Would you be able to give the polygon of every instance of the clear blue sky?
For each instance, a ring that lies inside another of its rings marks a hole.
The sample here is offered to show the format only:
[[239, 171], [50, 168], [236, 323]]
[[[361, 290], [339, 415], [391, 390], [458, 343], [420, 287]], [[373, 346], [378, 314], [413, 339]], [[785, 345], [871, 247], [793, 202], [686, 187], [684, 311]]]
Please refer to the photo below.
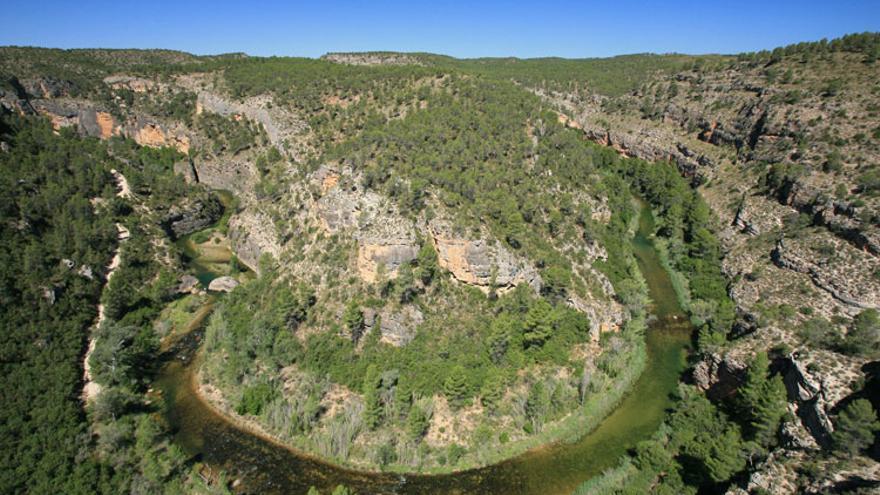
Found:
[[203, 54], [239, 51], [254, 55], [287, 55], [315, 57], [330, 51], [394, 50], [442, 53], [460, 57], [493, 56], [535, 57], [540, 56], [589, 57], [641, 52], [734, 53], [778, 46], [794, 42], [836, 37], [848, 32], [880, 31], [880, 0], [775, 1], [677, 0], [638, 2], [628, 0], [572, 1], [374, 1], [261, 2], [140, 0], [136, 1], [14, 0], [0, 7], [0, 45], [23, 45], [57, 47], [168, 48]]

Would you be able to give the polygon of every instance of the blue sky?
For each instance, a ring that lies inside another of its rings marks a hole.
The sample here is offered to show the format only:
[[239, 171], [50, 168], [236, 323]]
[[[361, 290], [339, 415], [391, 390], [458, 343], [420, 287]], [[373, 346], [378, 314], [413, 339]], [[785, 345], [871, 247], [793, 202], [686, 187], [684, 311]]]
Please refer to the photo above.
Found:
[[880, 0], [774, 1], [676, 0], [637, 2], [628, 0], [576, 1], [434, 1], [264, 2], [140, 0], [136, 2], [18, 0], [0, 7], [3, 27], [0, 31], [0, 45], [24, 45], [57, 47], [168, 48], [203, 54], [241, 51], [253, 55], [286, 55], [315, 57], [330, 51], [392, 50], [443, 53], [459, 57], [498, 56], [536, 57], [541, 56], [590, 57], [642, 52], [731, 53], [768, 48], [799, 41], [837, 37], [848, 32], [880, 31]]

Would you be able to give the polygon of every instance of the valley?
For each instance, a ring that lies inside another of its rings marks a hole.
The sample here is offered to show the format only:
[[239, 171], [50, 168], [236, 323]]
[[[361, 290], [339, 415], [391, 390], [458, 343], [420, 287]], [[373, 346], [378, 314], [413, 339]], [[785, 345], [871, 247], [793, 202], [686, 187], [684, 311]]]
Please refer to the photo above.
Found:
[[6, 336], [0, 362], [16, 390], [4, 402], [0, 491], [7, 493], [578, 493], [867, 493], [880, 488], [878, 362], [880, 355], [880, 188], [880, 87], [876, 82], [880, 35], [865, 33], [735, 55], [630, 55], [600, 59], [455, 58], [425, 53], [330, 53], [318, 59], [230, 54], [200, 56], [168, 50], [64, 50], [0, 46], [0, 148], [3, 275], [0, 292]]

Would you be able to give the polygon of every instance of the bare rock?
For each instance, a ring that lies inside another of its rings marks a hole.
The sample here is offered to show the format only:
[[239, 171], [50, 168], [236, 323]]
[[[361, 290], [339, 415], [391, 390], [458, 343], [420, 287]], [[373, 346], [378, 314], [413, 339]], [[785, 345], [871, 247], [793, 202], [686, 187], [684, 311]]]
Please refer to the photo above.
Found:
[[783, 378], [790, 401], [795, 402], [797, 415], [805, 428], [820, 446], [825, 447], [829, 446], [831, 441], [831, 434], [834, 429], [827, 412], [828, 405], [821, 386], [811, 376], [793, 354], [782, 362], [783, 372]]
[[87, 265], [81, 265], [77, 272], [79, 275], [84, 277], [90, 280], [94, 280], [94, 276], [93, 271], [91, 267]]
[[41, 77], [20, 81], [23, 87], [29, 96], [39, 98], [56, 98], [64, 96], [69, 96], [74, 89], [74, 85], [71, 81], [58, 79], [50, 76]]
[[437, 252], [439, 265], [450, 272], [456, 280], [476, 287], [487, 293], [493, 289], [505, 291], [513, 288], [521, 283], [527, 284], [536, 290], [540, 290], [542, 283], [540, 275], [536, 269], [525, 260], [520, 259], [498, 242], [484, 239], [469, 239], [456, 235], [453, 230], [441, 222], [432, 222], [428, 227], [435, 248]]
[[415, 337], [418, 327], [423, 323], [424, 317], [420, 310], [410, 305], [406, 305], [397, 310], [384, 309], [378, 312], [369, 308], [364, 311], [364, 316], [366, 332], [371, 332], [378, 322], [381, 335], [381, 341], [397, 347], [406, 345]]
[[359, 244], [357, 262], [358, 272], [363, 280], [370, 283], [376, 282], [379, 277], [380, 267], [387, 278], [396, 278], [400, 267], [415, 260], [419, 251], [418, 246], [406, 240], [392, 239], [383, 239], [372, 242], [363, 242]]
[[259, 272], [259, 260], [265, 254], [270, 254], [277, 259], [281, 253], [282, 247], [279, 243], [277, 233], [270, 217], [253, 207], [242, 210], [237, 214], [232, 216], [229, 223], [229, 237], [233, 250], [239, 260], [255, 272]]
[[208, 287], [208, 291], [221, 292], [231, 292], [236, 286], [240, 285], [238, 281], [233, 278], [229, 276], [223, 276], [215, 279], [211, 281]]
[[395, 53], [329, 53], [322, 56], [321, 59], [341, 64], [370, 66], [375, 65], [424, 65], [421, 61], [407, 54]]
[[207, 194], [192, 198], [187, 198], [183, 203], [171, 206], [160, 222], [161, 226], [174, 238], [178, 238], [208, 227], [218, 221], [223, 213], [224, 209], [218, 198], [212, 194]]
[[692, 372], [692, 377], [696, 386], [707, 393], [710, 398], [720, 398], [728, 396], [736, 390], [744, 381], [747, 365], [741, 361], [730, 356], [723, 357], [715, 352], [704, 356], [695, 366]]
[[191, 275], [185, 275], [181, 277], [180, 282], [176, 289], [176, 292], [182, 294], [195, 292], [200, 281], [195, 277]]
[[140, 145], [152, 147], [161, 147], [170, 146], [175, 148], [182, 153], [188, 153], [190, 146], [190, 139], [186, 134], [180, 133], [175, 133], [165, 128], [159, 123], [148, 121], [139, 121], [128, 129], [126, 134], [132, 137], [132, 139]]

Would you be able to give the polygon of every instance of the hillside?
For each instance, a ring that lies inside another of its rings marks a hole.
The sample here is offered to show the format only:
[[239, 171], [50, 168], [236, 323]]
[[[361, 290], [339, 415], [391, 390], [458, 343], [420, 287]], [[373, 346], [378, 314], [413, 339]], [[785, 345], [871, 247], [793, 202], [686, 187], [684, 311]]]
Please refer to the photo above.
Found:
[[[195, 389], [215, 409], [255, 434], [340, 465], [370, 471], [442, 473], [490, 465], [544, 444], [577, 438], [593, 429], [632, 387], [648, 359], [643, 337], [654, 308], [631, 246], [643, 200], [656, 220], [653, 242], [696, 331], [691, 365], [664, 425], [615, 468], [581, 488], [583, 492], [817, 493], [878, 486], [876, 363], [880, 350], [880, 168], [880, 89], [876, 81], [880, 36], [867, 34], [737, 56], [634, 55], [607, 59], [459, 59], [423, 53], [338, 53], [312, 59], [228, 55], [201, 57], [173, 51], [0, 49], [0, 140], [4, 164], [4, 253], [9, 253], [3, 307], [32, 303], [46, 322], [73, 317], [58, 366], [68, 377], [54, 393], [78, 445], [50, 460], [34, 447], [32, 469], [4, 456], [0, 486], [8, 492], [182, 490], [225, 491], [224, 470], [189, 459], [152, 413], [167, 399], [151, 387], [165, 354], [206, 317]], [[4, 372], [25, 384], [20, 401], [3, 409], [5, 451], [47, 427], [40, 417], [11, 421], [47, 398], [29, 376], [48, 365], [42, 347], [23, 351], [21, 341], [51, 341], [51, 323], [43, 331], [7, 332]], [[90, 340], [89, 362], [100, 390], [81, 412], [77, 381]], [[111, 280], [104, 269], [116, 249], [124, 263]], [[107, 322], [90, 331], [93, 309], [103, 301]], [[88, 468], [50, 474], [85, 457]], [[91, 276], [58, 268], [71, 259]], [[132, 235], [122, 241], [112, 234], [114, 222]], [[78, 192], [66, 204], [59, 202], [73, 182]], [[39, 179], [23, 160], [41, 164]], [[62, 205], [77, 214], [52, 217]], [[25, 318], [9, 309], [10, 326]], [[131, 191], [116, 194], [122, 176]]]

